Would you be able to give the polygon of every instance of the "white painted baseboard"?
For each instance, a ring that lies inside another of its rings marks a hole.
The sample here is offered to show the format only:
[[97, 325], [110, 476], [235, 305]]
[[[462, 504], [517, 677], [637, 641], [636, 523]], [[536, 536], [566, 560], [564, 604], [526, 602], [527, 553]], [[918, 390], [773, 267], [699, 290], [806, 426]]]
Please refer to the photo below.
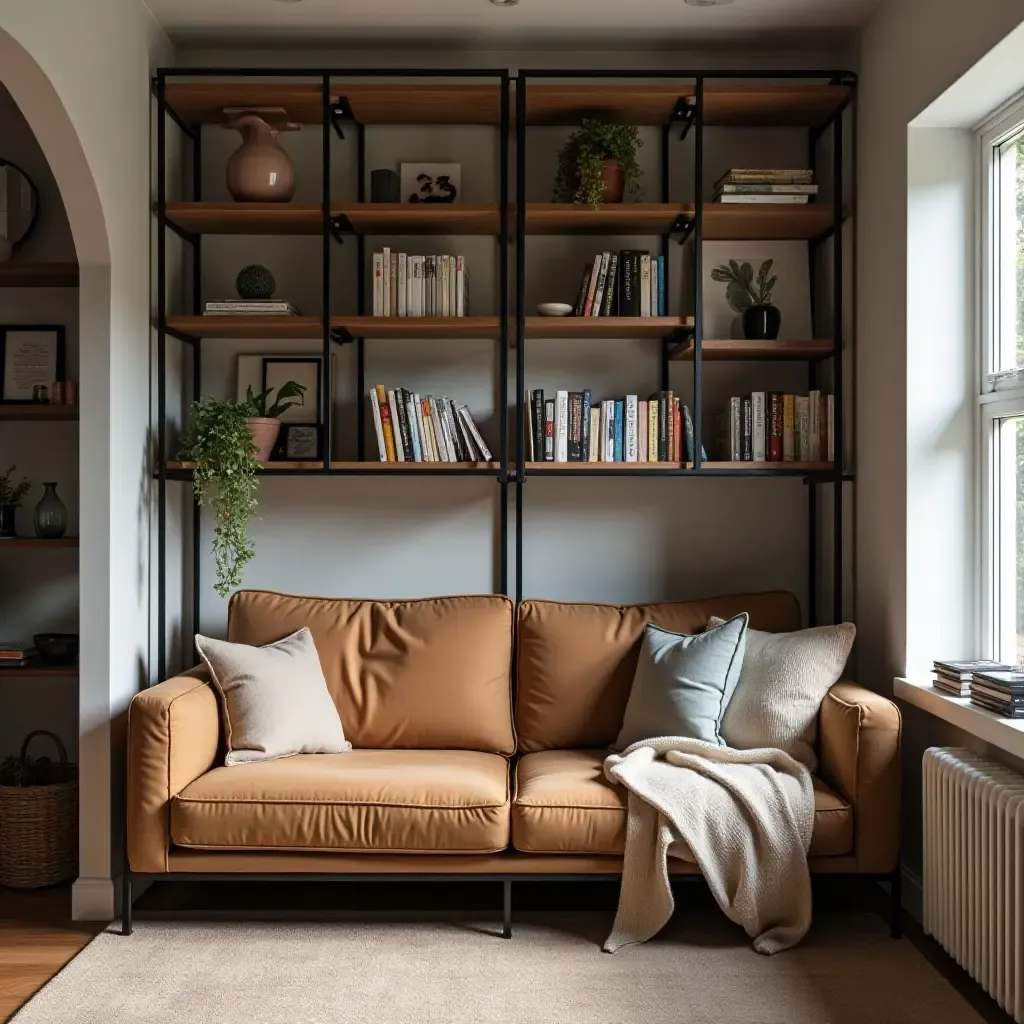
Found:
[[72, 919], [76, 921], [111, 921], [117, 916], [120, 885], [110, 878], [93, 878], [79, 877], [72, 886]]

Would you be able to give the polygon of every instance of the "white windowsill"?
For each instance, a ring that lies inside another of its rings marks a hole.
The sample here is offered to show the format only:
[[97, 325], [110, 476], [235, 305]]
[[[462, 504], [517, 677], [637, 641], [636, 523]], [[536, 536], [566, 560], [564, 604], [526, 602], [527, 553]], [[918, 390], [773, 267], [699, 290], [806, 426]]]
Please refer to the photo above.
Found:
[[933, 687], [930, 682], [914, 682], [897, 676], [894, 680], [894, 692], [895, 696], [942, 719], [980, 739], [1016, 757], [1024, 758], [1024, 719], [1007, 719], [971, 704], [969, 699], [960, 699], [945, 694]]

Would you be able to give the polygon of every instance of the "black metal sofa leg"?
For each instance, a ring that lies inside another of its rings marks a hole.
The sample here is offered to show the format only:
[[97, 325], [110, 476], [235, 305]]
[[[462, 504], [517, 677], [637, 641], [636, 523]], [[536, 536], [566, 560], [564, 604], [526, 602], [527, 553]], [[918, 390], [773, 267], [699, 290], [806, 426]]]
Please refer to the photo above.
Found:
[[503, 927], [502, 938], [507, 939], [512, 939], [512, 883], [510, 879], [503, 882]]
[[125, 865], [122, 878], [122, 895], [121, 934], [126, 937], [133, 934], [133, 882], [130, 870]]

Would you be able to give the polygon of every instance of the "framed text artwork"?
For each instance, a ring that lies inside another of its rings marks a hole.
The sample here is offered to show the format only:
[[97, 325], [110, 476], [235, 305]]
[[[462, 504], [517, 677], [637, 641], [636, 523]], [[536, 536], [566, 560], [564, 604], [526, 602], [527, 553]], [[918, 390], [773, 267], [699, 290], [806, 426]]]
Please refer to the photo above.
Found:
[[59, 325], [0, 325], [0, 403], [33, 403], [37, 387], [45, 387], [48, 394], [55, 381], [63, 380], [65, 375], [65, 328]]

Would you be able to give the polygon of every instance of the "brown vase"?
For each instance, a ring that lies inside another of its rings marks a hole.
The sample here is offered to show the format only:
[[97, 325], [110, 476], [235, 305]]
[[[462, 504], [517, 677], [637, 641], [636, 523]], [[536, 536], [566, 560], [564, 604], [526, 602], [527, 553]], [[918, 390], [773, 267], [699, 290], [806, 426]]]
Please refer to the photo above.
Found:
[[624, 197], [624, 173], [621, 165], [617, 160], [610, 158], [603, 159], [602, 173], [603, 202], [612, 204], [621, 203]]
[[234, 199], [241, 202], [289, 202], [295, 194], [296, 178], [294, 165], [288, 154], [281, 148], [278, 138], [279, 132], [297, 130], [302, 126], [288, 121], [285, 110], [259, 108], [250, 110], [226, 110], [227, 122], [223, 127], [239, 131], [243, 140], [242, 146], [229, 158], [226, 173], [228, 190]]
[[257, 457], [261, 463], [269, 462], [279, 434], [281, 423], [277, 418], [267, 418], [251, 417], [247, 419], [253, 442], [259, 450]]

